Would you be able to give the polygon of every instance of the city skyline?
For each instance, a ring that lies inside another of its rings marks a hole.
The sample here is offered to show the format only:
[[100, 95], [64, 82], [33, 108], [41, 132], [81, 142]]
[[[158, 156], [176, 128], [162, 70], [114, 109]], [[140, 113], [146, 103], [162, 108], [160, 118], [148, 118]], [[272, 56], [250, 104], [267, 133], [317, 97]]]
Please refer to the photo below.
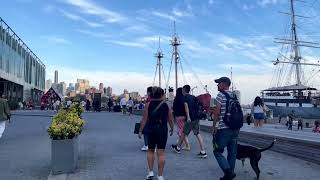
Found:
[[[195, 88], [193, 93], [198, 94], [204, 93], [203, 85], [207, 85], [212, 96], [216, 96], [217, 90], [216, 85], [213, 80], [222, 76], [230, 76], [230, 68], [233, 67], [233, 79], [235, 87], [240, 91], [244, 103], [250, 103], [261, 90], [270, 87], [273, 74], [275, 68], [270, 61], [277, 59], [281, 46], [273, 43], [274, 39], [283, 37], [290, 29], [290, 18], [277, 12], [289, 10], [288, 0], [233, 0], [229, 1], [217, 0], [200, 1], [190, 0], [172, 2], [165, 0], [160, 3], [150, 2], [145, 3], [112, 1], [108, 3], [98, 0], [34, 1], [20, 0], [2, 2], [1, 15], [36, 53], [46, 65], [46, 79], [54, 79], [54, 70], [59, 70], [59, 79], [67, 83], [73, 82], [77, 79], [88, 79], [92, 85], [97, 86], [101, 82], [105, 85], [113, 87], [114, 93], [119, 94], [125, 89], [145, 94], [146, 87], [153, 85], [154, 73], [156, 66], [156, 60], [154, 56], [158, 48], [158, 38], [161, 37], [161, 48], [164, 54], [163, 64], [166, 77], [169, 71], [172, 48], [169, 44], [173, 31], [173, 21], [176, 20], [176, 31], [182, 42], [180, 50], [185, 77], [179, 72], [179, 85], [188, 84]], [[303, 29], [298, 29], [298, 34], [304, 39], [319, 42], [319, 35], [311, 32], [319, 28], [318, 20], [320, 3], [303, 3], [295, 2], [297, 15], [316, 17], [308, 19], [298, 19], [297, 24], [303, 24]], [[300, 53], [313, 62], [317, 62], [320, 53], [315, 50], [302, 48]], [[319, 81], [313, 80], [319, 78], [319, 73], [309, 84], [319, 88]], [[171, 72], [169, 86], [174, 86], [173, 73]], [[22, 21], [28, 23], [26, 27]]]

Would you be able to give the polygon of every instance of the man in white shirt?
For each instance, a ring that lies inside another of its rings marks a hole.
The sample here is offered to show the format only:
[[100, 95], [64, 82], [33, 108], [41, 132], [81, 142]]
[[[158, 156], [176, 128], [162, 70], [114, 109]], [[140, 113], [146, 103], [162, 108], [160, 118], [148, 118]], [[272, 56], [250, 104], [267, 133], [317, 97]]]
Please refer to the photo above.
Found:
[[123, 114], [126, 114], [126, 108], [127, 102], [125, 97], [123, 97], [122, 99], [121, 97], [120, 104], [121, 108], [122, 106], [122, 110]]

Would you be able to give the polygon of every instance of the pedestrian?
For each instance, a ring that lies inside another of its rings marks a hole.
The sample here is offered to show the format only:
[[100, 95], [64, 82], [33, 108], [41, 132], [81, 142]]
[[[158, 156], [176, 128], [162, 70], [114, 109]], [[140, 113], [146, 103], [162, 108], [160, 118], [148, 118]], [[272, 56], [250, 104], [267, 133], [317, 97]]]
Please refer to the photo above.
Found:
[[248, 113], [246, 119], [247, 125], [248, 123], [249, 127], [252, 121], [251, 120], [251, 115], [252, 114]]
[[177, 152], [175, 153], [180, 153], [182, 144], [186, 136], [188, 136], [191, 131], [192, 130], [198, 141], [200, 148], [200, 152], [198, 153], [198, 157], [202, 158], [206, 158], [207, 156], [206, 152], [205, 152], [203, 140], [201, 135], [200, 134], [200, 128], [199, 121], [198, 116], [197, 118], [199, 108], [198, 106], [198, 102], [195, 96], [189, 94], [190, 92], [190, 87], [189, 85], [185, 85], [184, 87], [183, 85], [184, 104], [186, 115], [187, 120], [184, 126], [183, 133], [179, 140], [177, 144], [171, 146], [173, 151]]
[[[179, 139], [182, 138], [183, 133], [183, 129], [186, 121], [186, 114], [184, 104], [184, 98], [181, 87], [179, 87], [176, 91], [176, 96], [173, 102], [173, 111], [174, 117], [176, 121], [177, 127], [178, 141], [179, 143]], [[185, 136], [183, 140], [183, 142], [185, 145], [182, 149], [190, 151], [191, 147], [187, 136]]]
[[1, 138], [5, 129], [6, 125], [6, 121], [8, 121], [10, 124], [10, 119], [11, 115], [7, 99], [5, 99], [2, 92], [0, 92], [0, 138]]
[[279, 122], [278, 122], [280, 125], [281, 121], [282, 116], [280, 114], [279, 116]]
[[132, 111], [134, 104], [134, 103], [131, 97], [130, 97], [127, 103], [127, 104], [129, 111], [129, 115], [133, 114], [132, 113]]
[[[213, 128], [213, 139], [214, 155], [220, 167], [224, 173], [224, 176], [219, 179], [222, 180], [229, 180], [234, 179], [236, 175], [234, 172], [237, 150], [237, 144], [239, 132], [239, 129], [231, 128], [225, 124], [224, 118], [226, 118], [227, 108], [230, 104], [230, 97], [234, 98], [236, 97], [229, 89], [231, 82], [228, 77], [222, 77], [214, 81], [219, 84], [217, 85], [219, 93], [217, 95], [216, 100], [217, 102], [215, 110], [213, 113], [214, 117]], [[228, 153], [227, 159], [222, 155], [226, 146]]]
[[257, 127], [262, 127], [265, 117], [265, 115], [266, 109], [264, 104], [262, 100], [259, 96], [257, 96], [254, 101], [252, 107], [252, 112], [254, 120], [254, 126]]
[[86, 111], [90, 111], [91, 105], [90, 100], [88, 98], [86, 101]]
[[112, 106], [113, 106], [113, 102], [111, 98], [109, 98], [108, 105], [109, 112], [111, 112]]
[[55, 104], [56, 109], [54, 110], [58, 111], [60, 107], [60, 100], [57, 100], [55, 103]]
[[303, 121], [301, 117], [299, 117], [298, 122], [298, 131], [301, 127], [301, 130], [303, 130]]
[[315, 121], [314, 124], [315, 127], [314, 127], [312, 131], [315, 133], [320, 133], [320, 125], [319, 121]]
[[127, 102], [125, 97], [122, 97], [120, 101], [120, 105], [122, 109], [123, 114], [126, 114], [126, 110]]
[[155, 150], [157, 147], [158, 167], [158, 180], [164, 180], [163, 173], [165, 162], [165, 151], [168, 135], [168, 123], [170, 127], [170, 137], [173, 133], [173, 125], [174, 127], [173, 121], [172, 112], [165, 100], [164, 94], [164, 90], [159, 87], [153, 87], [153, 96], [154, 100], [146, 104], [143, 115], [143, 120], [142, 120], [139, 132], [139, 137], [141, 140], [142, 134], [142, 130], [143, 132], [145, 125], [148, 130], [148, 146], [149, 148], [147, 152], [147, 158], [149, 167], [149, 171], [147, 176], [147, 180], [153, 179], [154, 175], [153, 168], [155, 156]]
[[293, 124], [293, 120], [292, 117], [291, 119], [289, 115], [288, 127], [289, 128], [287, 129], [292, 131]]
[[145, 106], [143, 102], [140, 102], [138, 108], [139, 110], [143, 110]]
[[[148, 149], [148, 134], [146, 133], [148, 133], [144, 128], [143, 132], [144, 138], [144, 144], [142, 148], [140, 149], [143, 151], [147, 151]], [[151, 86], [150, 85], [147, 89], [147, 97], [148, 95], [146, 102], [146, 103], [150, 103], [152, 100], [153, 94], [152, 96], [152, 91], [153, 87]], [[143, 120], [142, 118], [141, 122]], [[145, 106], [144, 107], [145, 109]]]

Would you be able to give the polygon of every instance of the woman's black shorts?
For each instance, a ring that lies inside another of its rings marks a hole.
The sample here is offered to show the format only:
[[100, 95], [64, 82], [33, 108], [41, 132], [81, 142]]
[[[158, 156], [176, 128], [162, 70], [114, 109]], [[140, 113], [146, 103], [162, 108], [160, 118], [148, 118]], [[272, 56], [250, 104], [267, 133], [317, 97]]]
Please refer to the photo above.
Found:
[[160, 126], [156, 125], [158, 126], [148, 127], [148, 149], [156, 149], [154, 148], [161, 149], [165, 149], [167, 141], [168, 135], [168, 128], [167, 126], [159, 125]]

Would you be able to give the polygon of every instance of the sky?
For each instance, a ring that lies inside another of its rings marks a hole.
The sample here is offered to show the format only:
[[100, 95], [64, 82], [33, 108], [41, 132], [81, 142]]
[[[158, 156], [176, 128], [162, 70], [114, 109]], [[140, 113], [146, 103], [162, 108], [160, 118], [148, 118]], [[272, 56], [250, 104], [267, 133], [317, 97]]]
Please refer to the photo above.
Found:
[[[194, 94], [200, 94], [205, 93], [204, 87], [206, 84], [212, 96], [217, 96], [217, 87], [213, 80], [223, 76], [230, 76], [232, 66], [234, 88], [241, 92], [241, 102], [245, 104], [251, 103], [261, 90], [274, 86], [276, 82], [277, 67], [270, 62], [280, 57], [279, 52], [285, 48], [280, 44], [274, 43], [275, 38], [288, 38], [290, 33], [290, 16], [278, 12], [290, 12], [289, 0], [163, 0], [159, 1], [153, 0], [34, 0], [0, 0], [0, 16], [18, 35], [46, 65], [46, 79], [53, 79], [55, 69], [59, 71], [59, 80], [67, 83], [75, 83], [77, 78], [89, 79], [91, 85], [97, 87], [100, 82], [113, 88], [113, 93], [120, 94], [127, 88], [129, 92], [138, 91], [141, 95], [145, 95], [146, 87], [158, 83], [158, 77], [155, 78], [156, 61], [155, 54], [159, 48], [159, 36], [160, 40], [160, 47], [164, 55], [162, 60], [164, 79], [163, 86], [175, 86], [173, 65], [169, 76], [170, 66], [173, 49], [170, 41], [174, 33], [174, 20], [176, 24], [176, 33], [182, 42], [179, 48], [180, 57], [179, 74], [179, 86], [190, 84], [194, 89]], [[308, 0], [304, 3], [300, 2], [295, 3], [297, 14], [313, 18], [297, 18], [297, 31], [301, 39], [315, 42], [319, 42], [320, 38], [319, 29], [320, 0]], [[305, 84], [320, 88], [318, 68], [305, 67]], [[319, 49], [302, 48], [301, 53], [308, 62], [318, 63], [320, 55]]]

